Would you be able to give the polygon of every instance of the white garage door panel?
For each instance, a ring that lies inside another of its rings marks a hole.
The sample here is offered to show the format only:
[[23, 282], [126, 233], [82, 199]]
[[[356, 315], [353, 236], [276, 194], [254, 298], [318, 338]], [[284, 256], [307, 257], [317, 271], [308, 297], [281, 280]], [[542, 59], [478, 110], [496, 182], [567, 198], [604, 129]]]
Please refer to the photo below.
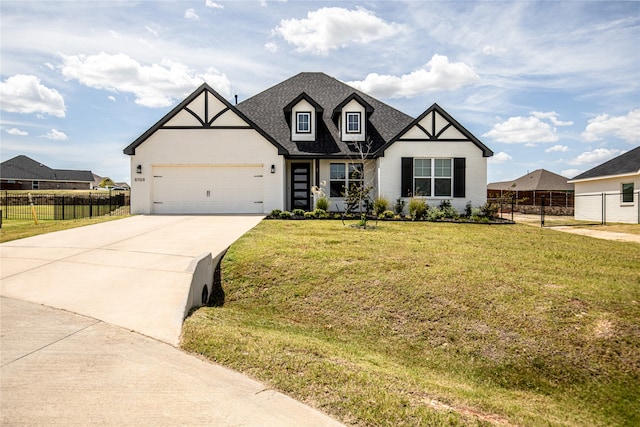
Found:
[[154, 167], [153, 190], [154, 213], [196, 213], [200, 214], [213, 213], [263, 213], [263, 168], [256, 166], [224, 166], [210, 167], [164, 166]]

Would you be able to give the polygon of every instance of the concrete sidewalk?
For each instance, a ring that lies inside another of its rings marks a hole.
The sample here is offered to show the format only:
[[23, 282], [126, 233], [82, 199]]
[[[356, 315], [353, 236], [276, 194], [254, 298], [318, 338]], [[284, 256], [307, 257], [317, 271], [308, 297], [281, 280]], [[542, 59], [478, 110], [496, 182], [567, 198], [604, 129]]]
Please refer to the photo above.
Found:
[[120, 426], [124, 425], [309, 426], [336, 426], [340, 424], [323, 414], [240, 374], [189, 355], [174, 347], [179, 342], [185, 302], [193, 275], [189, 270], [195, 258], [206, 252], [216, 255], [261, 221], [261, 216], [138, 216], [125, 219], [22, 239], [0, 245], [1, 279], [0, 296], [1, 330], [0, 425], [58, 426], [91, 425]]

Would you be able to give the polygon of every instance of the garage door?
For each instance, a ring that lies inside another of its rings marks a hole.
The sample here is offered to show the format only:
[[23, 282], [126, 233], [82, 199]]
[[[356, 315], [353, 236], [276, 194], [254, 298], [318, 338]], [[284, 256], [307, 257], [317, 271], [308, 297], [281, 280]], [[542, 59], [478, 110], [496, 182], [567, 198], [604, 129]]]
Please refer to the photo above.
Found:
[[159, 214], [196, 214], [219, 213], [263, 213], [263, 165], [234, 165], [231, 166], [157, 166], [153, 168], [153, 212]]

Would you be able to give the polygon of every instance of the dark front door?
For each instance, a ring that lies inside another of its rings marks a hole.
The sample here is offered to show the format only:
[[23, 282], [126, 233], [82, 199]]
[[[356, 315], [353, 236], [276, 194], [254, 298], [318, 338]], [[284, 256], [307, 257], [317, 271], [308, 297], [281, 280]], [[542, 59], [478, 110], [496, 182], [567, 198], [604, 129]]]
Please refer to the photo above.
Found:
[[293, 163], [291, 166], [291, 174], [292, 192], [291, 199], [292, 209], [302, 209], [306, 211], [310, 211], [310, 164], [304, 163]]

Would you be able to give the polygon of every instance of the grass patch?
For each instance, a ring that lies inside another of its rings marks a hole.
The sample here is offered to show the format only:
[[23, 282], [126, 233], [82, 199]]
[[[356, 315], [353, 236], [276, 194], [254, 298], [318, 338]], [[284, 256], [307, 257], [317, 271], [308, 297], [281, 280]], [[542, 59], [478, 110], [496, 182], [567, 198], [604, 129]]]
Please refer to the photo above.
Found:
[[640, 247], [636, 244], [601, 240], [522, 225], [496, 226], [436, 223], [381, 223], [377, 229], [365, 231], [346, 227], [337, 222], [264, 221], [232, 246], [222, 264], [226, 303], [223, 308], [202, 308], [184, 322], [183, 348], [249, 374], [352, 425], [484, 425], [492, 423], [571, 426], [639, 425], [640, 397]]
[[32, 219], [28, 220], [3, 219], [2, 226], [0, 230], [0, 243], [47, 233], [109, 221], [125, 218], [127, 216], [111, 216], [107, 215], [98, 217], [78, 219], [74, 220], [38, 220], [37, 226]]

